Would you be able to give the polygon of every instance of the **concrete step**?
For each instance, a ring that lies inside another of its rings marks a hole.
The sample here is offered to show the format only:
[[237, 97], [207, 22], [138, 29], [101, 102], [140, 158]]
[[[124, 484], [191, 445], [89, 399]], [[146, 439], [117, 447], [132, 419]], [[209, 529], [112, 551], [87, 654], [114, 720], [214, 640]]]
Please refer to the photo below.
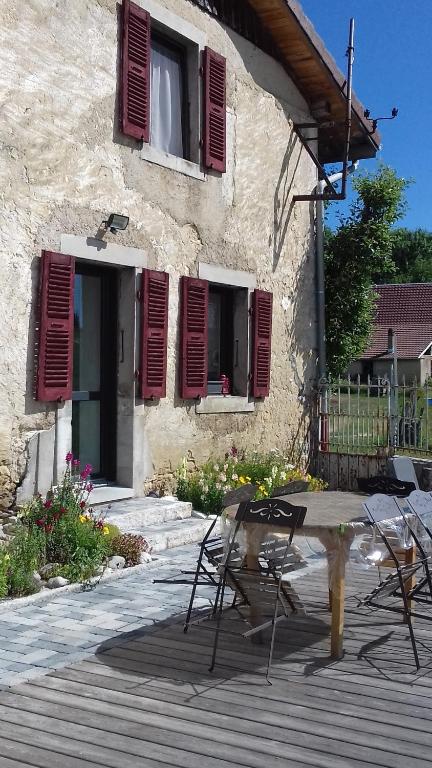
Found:
[[165, 523], [181, 520], [191, 519], [192, 505], [188, 502], [181, 502], [173, 497], [154, 498], [150, 497], [141, 497], [112, 503], [98, 509], [104, 516], [107, 522], [118, 526], [122, 532], [130, 532]]
[[[200, 542], [206, 533], [212, 521], [208, 519], [203, 519], [190, 518], [156, 525], [148, 526], [145, 529], [133, 532], [142, 534], [152, 547], [153, 553], [159, 552], [179, 546]], [[215, 536], [219, 533], [219, 523], [217, 523], [214, 529]]]

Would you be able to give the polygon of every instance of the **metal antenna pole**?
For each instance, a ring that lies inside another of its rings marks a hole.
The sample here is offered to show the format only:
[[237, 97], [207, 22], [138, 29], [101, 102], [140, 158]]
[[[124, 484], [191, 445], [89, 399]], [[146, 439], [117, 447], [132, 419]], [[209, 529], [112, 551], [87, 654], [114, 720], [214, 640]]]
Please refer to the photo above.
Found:
[[346, 130], [345, 147], [343, 165], [343, 173], [341, 194], [341, 198], [345, 199], [346, 195], [347, 177], [347, 172], [349, 161], [352, 122], [352, 82], [353, 74], [354, 52], [354, 33], [355, 25], [354, 18], [350, 19], [349, 43], [347, 51], [348, 60], [347, 79], [346, 123]]

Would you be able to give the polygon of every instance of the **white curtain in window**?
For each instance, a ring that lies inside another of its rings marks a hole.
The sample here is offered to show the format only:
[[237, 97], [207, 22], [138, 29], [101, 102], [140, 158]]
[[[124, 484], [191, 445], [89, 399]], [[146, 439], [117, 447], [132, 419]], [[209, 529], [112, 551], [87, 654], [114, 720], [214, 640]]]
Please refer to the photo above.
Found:
[[175, 56], [171, 55], [169, 50], [156, 44], [152, 46], [151, 59], [151, 135], [150, 144], [156, 148], [176, 156], [183, 157], [182, 116], [182, 78], [181, 63]]

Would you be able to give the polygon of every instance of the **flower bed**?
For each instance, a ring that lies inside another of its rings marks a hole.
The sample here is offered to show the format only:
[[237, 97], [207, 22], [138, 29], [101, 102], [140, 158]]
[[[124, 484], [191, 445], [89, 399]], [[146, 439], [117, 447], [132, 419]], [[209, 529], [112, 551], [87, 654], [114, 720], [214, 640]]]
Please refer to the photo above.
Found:
[[103, 517], [89, 506], [89, 497], [93, 488], [90, 477], [92, 467], [88, 464], [81, 472], [79, 460], [68, 453], [66, 457], [67, 468], [61, 483], [50, 490], [45, 499], [39, 494], [20, 509], [12, 538], [0, 548], [0, 598], [27, 595], [38, 591], [45, 586], [52, 587], [63, 586], [71, 582], [86, 582], [102, 572], [110, 563], [110, 558], [115, 558], [115, 567], [130, 566], [139, 564], [143, 553], [149, 550], [148, 544], [142, 537], [122, 534], [116, 526], [107, 524]]
[[224, 460], [211, 460], [199, 467], [189, 468], [185, 458], [177, 471], [177, 483], [176, 494], [179, 500], [191, 502], [195, 510], [208, 514], [220, 514], [223, 508], [223, 498], [225, 493], [247, 483], [257, 484], [258, 488], [255, 499], [267, 498], [277, 488], [299, 480], [307, 482], [309, 491], [325, 490], [326, 485], [322, 480], [313, 477], [292, 463], [277, 450], [266, 454], [239, 452], [234, 446], [225, 456]]

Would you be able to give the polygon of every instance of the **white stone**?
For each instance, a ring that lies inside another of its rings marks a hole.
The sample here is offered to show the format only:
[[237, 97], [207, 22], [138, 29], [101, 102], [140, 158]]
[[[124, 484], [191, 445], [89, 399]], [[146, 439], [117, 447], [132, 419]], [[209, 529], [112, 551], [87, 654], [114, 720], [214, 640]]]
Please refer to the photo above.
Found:
[[39, 573], [42, 579], [50, 578], [50, 576], [53, 572], [59, 568], [59, 564], [57, 563], [47, 563], [39, 569]]
[[7, 523], [3, 525], [3, 533], [9, 535], [13, 535], [17, 532], [18, 526], [16, 523]]
[[49, 579], [47, 583], [48, 588], [51, 589], [59, 588], [67, 585], [70, 583], [69, 580], [61, 576], [57, 576]]
[[152, 558], [151, 554], [147, 552], [143, 552], [140, 556], [140, 563], [143, 564], [151, 562], [153, 558]]
[[204, 519], [207, 517], [204, 513], [196, 510], [193, 510], [191, 515], [193, 518]]
[[109, 559], [107, 564], [109, 569], [115, 570], [119, 570], [124, 568], [126, 563], [126, 561], [124, 557], [117, 555], [115, 555]]

